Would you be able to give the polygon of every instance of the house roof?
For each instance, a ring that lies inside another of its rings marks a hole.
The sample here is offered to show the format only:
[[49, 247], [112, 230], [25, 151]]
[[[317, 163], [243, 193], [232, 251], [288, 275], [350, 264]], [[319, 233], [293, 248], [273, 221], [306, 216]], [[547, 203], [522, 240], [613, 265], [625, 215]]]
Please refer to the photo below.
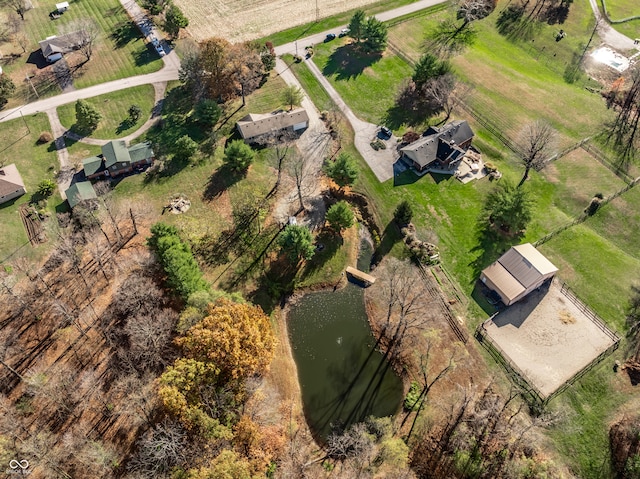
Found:
[[66, 191], [65, 194], [70, 205], [72, 209], [78, 204], [83, 201], [98, 198], [92, 185], [89, 181], [73, 183]]
[[85, 175], [91, 175], [96, 173], [103, 169], [103, 160], [101, 156], [95, 156], [82, 160], [83, 168]]
[[559, 270], [531, 244], [528, 243], [512, 247], [495, 262], [483, 271], [484, 276], [499, 289], [504, 299], [513, 300], [524, 291], [537, 284], [543, 278]]
[[457, 145], [463, 144], [473, 138], [474, 134], [467, 122], [463, 120], [456, 120], [447, 124], [440, 128], [434, 127], [430, 127], [422, 138], [401, 149], [404, 154], [422, 167], [424, 167], [437, 160], [446, 160], [453, 154], [458, 154], [462, 151]]
[[124, 140], [114, 140], [102, 146], [102, 154], [105, 161], [105, 167], [108, 168], [117, 163], [130, 163], [132, 161]]
[[274, 131], [278, 131], [300, 123], [304, 123], [309, 121], [309, 117], [305, 109], [299, 108], [289, 112], [285, 111], [276, 113], [260, 114], [250, 114], [238, 121], [236, 125], [241, 134], [244, 139], [248, 139]]
[[0, 197], [13, 193], [21, 188], [26, 188], [20, 174], [15, 164], [9, 164], [0, 169]]
[[81, 30], [62, 35], [58, 36], [53, 36], [39, 42], [40, 48], [44, 56], [47, 57], [56, 53], [67, 53], [77, 48], [83, 44], [85, 37], [84, 32]]
[[136, 162], [145, 160], [153, 157], [154, 153], [149, 142], [143, 142], [132, 146], [128, 148], [128, 152], [130, 156], [131, 162], [135, 163]]

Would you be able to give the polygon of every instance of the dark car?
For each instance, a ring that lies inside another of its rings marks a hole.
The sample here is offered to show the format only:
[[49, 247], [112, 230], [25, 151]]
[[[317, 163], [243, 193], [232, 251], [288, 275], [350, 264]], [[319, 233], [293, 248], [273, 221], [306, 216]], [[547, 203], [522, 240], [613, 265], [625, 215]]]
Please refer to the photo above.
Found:
[[489, 290], [485, 296], [486, 296], [488, 302], [493, 306], [499, 306], [502, 301], [502, 299], [499, 294], [495, 291], [493, 290]]
[[392, 137], [393, 136], [393, 132], [387, 127], [386, 126], [382, 126], [380, 129], [380, 136], [381, 136], [386, 139], [388, 139]]
[[328, 33], [325, 38], [325, 42], [327, 42], [335, 39], [336, 38], [336, 34], [332, 33]]

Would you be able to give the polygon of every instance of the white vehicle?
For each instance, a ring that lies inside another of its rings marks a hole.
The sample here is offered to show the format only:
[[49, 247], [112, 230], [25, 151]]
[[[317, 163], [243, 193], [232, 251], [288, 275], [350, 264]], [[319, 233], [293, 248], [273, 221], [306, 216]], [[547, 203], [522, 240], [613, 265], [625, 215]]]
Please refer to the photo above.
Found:
[[159, 44], [155, 46], [157, 53], [162, 57], [166, 55], [166, 53], [163, 48], [160, 44]]

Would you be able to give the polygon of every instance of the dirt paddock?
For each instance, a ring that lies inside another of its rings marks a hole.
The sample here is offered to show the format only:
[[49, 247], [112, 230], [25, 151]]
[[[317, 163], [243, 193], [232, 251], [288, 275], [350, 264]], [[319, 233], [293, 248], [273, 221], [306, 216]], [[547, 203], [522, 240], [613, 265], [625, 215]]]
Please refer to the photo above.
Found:
[[351, 0], [347, 2], [340, 0], [273, 0], [269, 1], [261, 0], [175, 0], [176, 4], [188, 18], [190, 23], [187, 30], [194, 39], [199, 41], [215, 36], [224, 38], [234, 43], [263, 37], [276, 32], [299, 25], [316, 21], [316, 4], [320, 19], [345, 11], [361, 7], [374, 3], [379, 0]]
[[548, 291], [533, 292], [523, 300], [509, 307], [484, 323], [485, 330], [490, 339], [503, 350], [505, 358], [517, 366], [531, 385], [535, 387], [543, 397], [547, 397], [614, 343], [612, 336], [607, 334], [561, 291], [560, 285], [554, 280]]

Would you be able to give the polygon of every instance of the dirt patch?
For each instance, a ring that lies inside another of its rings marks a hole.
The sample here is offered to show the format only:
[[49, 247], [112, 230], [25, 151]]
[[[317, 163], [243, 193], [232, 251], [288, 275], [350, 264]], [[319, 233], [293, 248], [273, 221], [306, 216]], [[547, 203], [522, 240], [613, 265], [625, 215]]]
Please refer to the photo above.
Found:
[[259, 38], [281, 30], [316, 21], [316, 9], [321, 19], [338, 13], [374, 3], [378, 0], [353, 0], [346, 2], [339, 0], [318, 0], [314, 3], [288, 0], [274, 0], [269, 2], [262, 0], [175, 0], [177, 4], [189, 19], [190, 24], [187, 31], [198, 41], [215, 36], [226, 38], [233, 43]]
[[503, 351], [503, 356], [518, 368], [525, 379], [537, 389], [543, 397], [549, 396], [610, 346], [614, 344], [614, 340], [589, 318], [582, 309], [571, 301], [562, 293], [558, 284], [554, 281], [548, 291], [536, 291], [483, 324], [486, 333]]

